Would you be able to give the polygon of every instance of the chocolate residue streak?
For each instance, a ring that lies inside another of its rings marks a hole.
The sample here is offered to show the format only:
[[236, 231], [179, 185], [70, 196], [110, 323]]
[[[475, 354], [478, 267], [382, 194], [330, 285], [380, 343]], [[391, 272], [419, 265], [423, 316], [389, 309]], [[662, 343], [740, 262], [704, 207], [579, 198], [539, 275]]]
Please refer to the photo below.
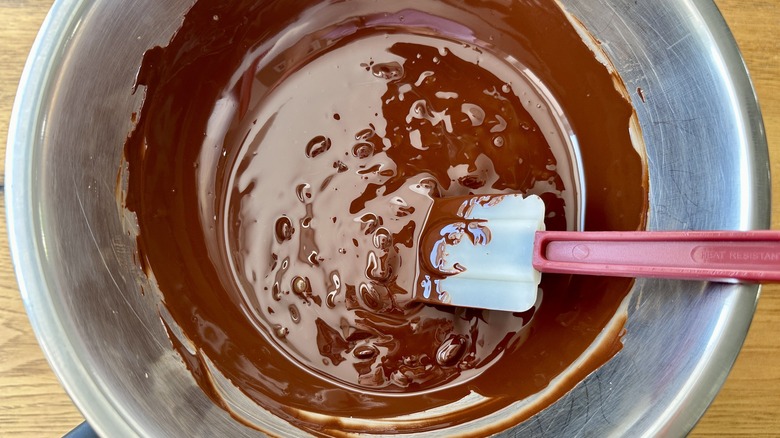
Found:
[[[145, 92], [144, 103], [125, 148], [129, 179], [125, 206], [137, 214], [142, 267], [154, 273], [171, 318], [197, 349], [193, 355], [171, 337], [193, 375], [212, 400], [229, 410], [212, 381], [211, 366], [257, 404], [296, 427], [317, 435], [358, 432], [427, 432], [470, 422], [545, 390], [537, 404], [479, 432], [493, 432], [520, 422], [557, 399], [620, 350], [619, 330], [610, 329], [602, 346], [589, 352], [585, 363], [550, 387], [589, 347], [614, 317], [632, 285], [630, 280], [544, 275], [541, 305], [522, 314], [430, 306], [412, 301], [418, 270], [418, 247], [433, 198], [504, 193], [539, 194], [547, 204], [547, 229], [573, 228], [582, 216], [587, 230], [632, 230], [644, 228], [647, 198], [644, 163], [632, 144], [628, 129], [632, 108], [555, 2], [519, 1], [506, 5], [448, 1], [425, 3], [392, 14], [380, 10], [385, 3], [354, 1], [332, 4], [313, 2], [198, 0], [167, 47], [148, 50], [138, 75], [136, 92]], [[437, 415], [399, 421], [394, 418], [453, 404], [474, 392], [483, 398]], [[576, 135], [581, 161], [579, 169], [568, 151]], [[578, 211], [577, 198], [585, 199], [586, 211]]]
[[644, 103], [646, 102], [646, 98], [643, 89], [640, 87], [638, 87], [636, 91], [642, 102]]

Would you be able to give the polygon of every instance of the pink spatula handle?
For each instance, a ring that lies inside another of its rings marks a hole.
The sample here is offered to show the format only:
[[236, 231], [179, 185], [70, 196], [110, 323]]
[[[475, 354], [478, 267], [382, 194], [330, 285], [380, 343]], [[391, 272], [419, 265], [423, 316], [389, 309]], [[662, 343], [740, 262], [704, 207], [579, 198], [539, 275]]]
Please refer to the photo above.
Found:
[[540, 272], [626, 277], [755, 282], [780, 282], [780, 231], [733, 232], [642, 232], [536, 232], [533, 266]]

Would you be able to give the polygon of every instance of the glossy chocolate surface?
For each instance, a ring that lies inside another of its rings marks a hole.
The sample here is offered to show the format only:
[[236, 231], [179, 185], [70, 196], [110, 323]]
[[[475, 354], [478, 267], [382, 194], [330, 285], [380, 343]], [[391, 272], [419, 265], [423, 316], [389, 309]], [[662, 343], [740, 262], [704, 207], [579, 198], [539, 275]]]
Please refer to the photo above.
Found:
[[[518, 314], [430, 306], [411, 301], [418, 274], [419, 240], [433, 198], [471, 194], [534, 193], [546, 200], [548, 229], [629, 230], [643, 228], [647, 201], [645, 167], [628, 134], [632, 108], [616, 86], [616, 78], [599, 61], [555, 2], [518, 1], [507, 5], [478, 2], [420, 2], [391, 6], [359, 1], [337, 3], [198, 0], [167, 47], [148, 50], [136, 81], [146, 98], [125, 148], [129, 177], [126, 206], [138, 215], [141, 262], [157, 281], [167, 310], [172, 341], [201, 386], [218, 403], [229, 409], [213, 382], [215, 370], [260, 406], [315, 435], [354, 431], [409, 432], [432, 430], [472, 421], [536, 394], [545, 393], [535, 409], [548, 405], [620, 349], [618, 330], [612, 332], [573, 375], [560, 377], [590, 346], [615, 315], [633, 283], [627, 280], [545, 275], [537, 308]], [[449, 405], [477, 393], [480, 401], [419, 419], [387, 420]], [[519, 412], [493, 432], [534, 414], [534, 409]], [[376, 421], [374, 426], [353, 422], [350, 417]]]

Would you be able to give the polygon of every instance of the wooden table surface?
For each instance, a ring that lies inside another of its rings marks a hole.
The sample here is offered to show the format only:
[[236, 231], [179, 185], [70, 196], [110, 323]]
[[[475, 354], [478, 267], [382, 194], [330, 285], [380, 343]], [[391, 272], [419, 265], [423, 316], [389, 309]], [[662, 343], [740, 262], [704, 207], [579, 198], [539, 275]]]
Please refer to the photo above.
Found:
[[[44, 358], [28, 322], [13, 273], [8, 247], [4, 208], [0, 208], [0, 326], [0, 436], [60, 436], [84, 420], [61, 387]], [[692, 436], [780, 436], [780, 286], [769, 286], [764, 288], [750, 333], [734, 368], [721, 392], [693, 432]], [[773, 174], [777, 176], [773, 182], [773, 229], [780, 229], [780, 110], [780, 6], [780, 0], [716, 0], [738, 41], [752, 75], [762, 108], [768, 136]], [[4, 159], [8, 122], [15, 92], [26, 57], [39, 27], [53, 0], [0, 0], [0, 158]], [[0, 168], [0, 193], [4, 184], [4, 172]]]

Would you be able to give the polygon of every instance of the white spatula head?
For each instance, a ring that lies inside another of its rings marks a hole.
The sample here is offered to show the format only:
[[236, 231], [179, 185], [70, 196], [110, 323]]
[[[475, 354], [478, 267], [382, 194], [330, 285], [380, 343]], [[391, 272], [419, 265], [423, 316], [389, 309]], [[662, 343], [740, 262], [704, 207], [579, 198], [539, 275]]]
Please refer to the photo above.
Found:
[[419, 280], [415, 299], [427, 303], [499, 310], [514, 312], [525, 312], [536, 304], [541, 274], [534, 269], [532, 261], [535, 233], [544, 229], [545, 204], [539, 196], [500, 195], [496, 196], [470, 196], [435, 200], [423, 231]]

